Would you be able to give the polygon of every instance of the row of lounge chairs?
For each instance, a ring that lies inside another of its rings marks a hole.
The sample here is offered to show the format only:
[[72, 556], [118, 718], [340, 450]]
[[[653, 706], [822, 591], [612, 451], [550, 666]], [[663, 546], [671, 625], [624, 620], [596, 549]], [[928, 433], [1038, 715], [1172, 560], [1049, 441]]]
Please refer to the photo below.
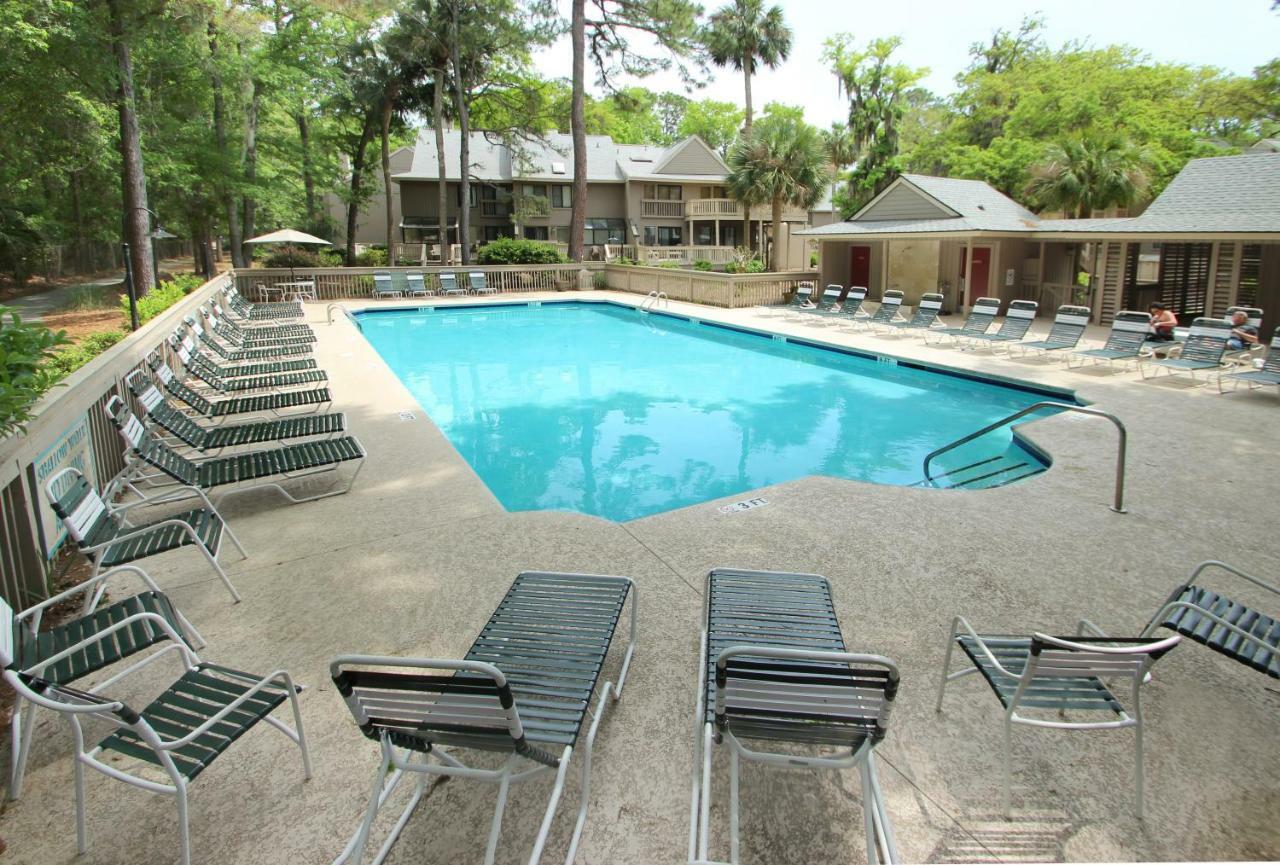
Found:
[[[589, 808], [592, 752], [606, 709], [620, 698], [637, 646], [638, 587], [627, 577], [543, 572], [520, 573], [462, 659], [340, 655], [330, 662], [330, 677], [363, 735], [379, 744], [380, 756], [365, 816], [335, 863], [362, 863], [378, 815], [404, 778], [413, 778], [414, 791], [374, 857], [382, 862], [436, 776], [496, 783], [497, 794], [484, 861], [493, 862], [510, 785], [542, 776], [555, 777], [529, 862], [539, 862], [575, 751], [582, 750], [579, 804], [566, 862], [573, 863]], [[192, 624], [144, 572], [125, 565], [18, 614], [0, 600], [0, 661], [5, 679], [25, 707], [21, 744], [15, 715], [13, 780], [19, 783], [35, 706], [64, 714], [75, 732], [78, 841], [86, 848], [82, 766], [156, 792], [174, 794], [179, 805], [182, 863], [189, 863], [185, 800], [189, 784], [237, 739], [261, 721], [275, 727], [300, 748], [305, 777], [312, 772], [294, 682], [284, 669], [260, 677], [208, 663], [195, 654], [205, 643]], [[860, 776], [868, 862], [898, 862], [896, 841], [878, 778], [875, 751], [886, 737], [901, 682], [899, 666], [882, 655], [850, 652], [841, 633], [829, 582], [819, 575], [719, 568], [706, 578], [697, 674], [688, 862], [711, 863], [712, 756], [721, 747], [729, 756], [729, 862], [738, 862], [740, 761], [787, 769], [856, 770]], [[1011, 805], [1010, 735], [1014, 726], [1072, 730], [1135, 729], [1135, 811], [1143, 813], [1143, 722], [1141, 691], [1154, 664], [1186, 637], [1271, 678], [1280, 678], [1280, 622], [1203, 584], [1204, 574], [1218, 569], [1280, 598], [1280, 589], [1221, 561], [1200, 563], [1134, 637], [1112, 637], [1085, 619], [1071, 636], [980, 634], [958, 615], [948, 635], [935, 709], [940, 712], [947, 683], [978, 672], [1004, 710], [1004, 803]], [[179, 655], [185, 673], [149, 705], [139, 711], [108, 695], [111, 685], [168, 652]], [[126, 572], [142, 578], [144, 591], [98, 607], [106, 579]], [[41, 630], [44, 612], [81, 594], [87, 598], [84, 615]], [[629, 602], [628, 633], [616, 680], [599, 682]], [[170, 784], [145, 782], [117, 766], [118, 757], [134, 758], [167, 774]], [[85, 692], [72, 683], [125, 660], [130, 666]], [[113, 731], [94, 746], [86, 746], [81, 719], [106, 721]], [[474, 764], [485, 753], [506, 756], [497, 768]], [[292, 726], [271, 714], [288, 701]], [[957, 648], [969, 664], [952, 670]]]
[[436, 274], [438, 285], [434, 288], [427, 288], [424, 274], [419, 272], [406, 272], [404, 285], [397, 285], [391, 272], [374, 272], [374, 283], [371, 294], [374, 299], [389, 297], [405, 297], [438, 295], [443, 296], [468, 294], [486, 295], [498, 293], [498, 289], [488, 285], [485, 272], [475, 271], [466, 274], [466, 284], [459, 284], [460, 274], [445, 271]]
[[[225, 494], [268, 486], [297, 502], [348, 491], [366, 456], [357, 438], [346, 434], [345, 415], [313, 413], [331, 400], [326, 389], [299, 389], [328, 380], [310, 355], [315, 338], [298, 302], [249, 304], [231, 288], [199, 309], [168, 341], [178, 372], [159, 350], [149, 360], [153, 373], [179, 405], [171, 404], [142, 369], [131, 373], [126, 384], [140, 407], [145, 424], [121, 396], [110, 396], [103, 408], [125, 444], [125, 468], [99, 492], [77, 468], [66, 468], [46, 481], [48, 499], [75, 546], [93, 565], [87, 581], [17, 615], [0, 602], [0, 661], [19, 698], [11, 725], [10, 798], [19, 797], [39, 706], [64, 714], [74, 728], [78, 845], [86, 850], [84, 766], [149, 791], [173, 795], [178, 802], [182, 862], [188, 863], [187, 786], [241, 734], [262, 721], [282, 732], [301, 749], [306, 776], [310, 767], [297, 700], [298, 688], [283, 669], [260, 677], [209, 663], [195, 654], [205, 640], [137, 562], [158, 554], [191, 546], [211, 565], [235, 603], [242, 599], [219, 561], [228, 539], [243, 557], [248, 554], [214, 503]], [[102, 694], [115, 683], [168, 654], [177, 655], [185, 673], [140, 713]], [[354, 463], [355, 469], [345, 487], [334, 483], [306, 496], [286, 489], [281, 483]], [[108, 581], [118, 582], [127, 576], [141, 580], [144, 591], [104, 604]], [[51, 628], [41, 628], [48, 609], [78, 599], [82, 613]], [[133, 663], [85, 691], [71, 684], [125, 660]], [[85, 745], [84, 721], [105, 721], [113, 731], [94, 746]], [[146, 506], [184, 502], [194, 506], [149, 520], [139, 514]], [[294, 710], [292, 727], [270, 713], [287, 701]], [[140, 768], [122, 768], [120, 758], [139, 760]], [[246, 419], [241, 423], [217, 425], [233, 415]], [[166, 783], [148, 776], [148, 770], [159, 770]]]

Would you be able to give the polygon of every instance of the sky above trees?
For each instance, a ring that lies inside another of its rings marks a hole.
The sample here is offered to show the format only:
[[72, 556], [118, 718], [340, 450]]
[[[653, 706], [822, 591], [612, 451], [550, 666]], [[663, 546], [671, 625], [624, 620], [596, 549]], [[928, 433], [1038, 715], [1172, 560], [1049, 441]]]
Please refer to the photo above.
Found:
[[[1045, 37], [1054, 48], [1076, 39], [1099, 47], [1125, 43], [1146, 52], [1155, 61], [1217, 67], [1242, 76], [1272, 59], [1280, 42], [1280, 17], [1266, 0], [1219, 0], [1211, 5], [1198, 0], [1049, 0], [1011, 3], [1006, 0], [915, 0], [911, 3], [833, 3], [828, 0], [782, 0], [781, 5], [794, 32], [794, 46], [788, 59], [776, 70], [769, 70], [755, 78], [753, 100], [760, 106], [776, 101], [804, 107], [806, 121], [821, 127], [847, 119], [848, 102], [837, 93], [836, 80], [822, 59], [823, 41], [837, 31], [848, 31], [864, 41], [873, 37], [903, 36], [903, 44], [894, 57], [901, 63], [930, 70], [920, 84], [941, 96], [956, 91], [955, 76], [968, 66], [970, 44], [989, 39], [993, 29], [1016, 27], [1024, 15], [1043, 11], [1046, 20]], [[693, 96], [743, 105], [741, 75], [731, 70], [714, 70], [714, 78]], [[534, 54], [535, 67], [546, 77], [569, 77], [568, 45], [559, 43]], [[653, 92], [685, 92], [677, 74], [658, 74], [643, 82]]]

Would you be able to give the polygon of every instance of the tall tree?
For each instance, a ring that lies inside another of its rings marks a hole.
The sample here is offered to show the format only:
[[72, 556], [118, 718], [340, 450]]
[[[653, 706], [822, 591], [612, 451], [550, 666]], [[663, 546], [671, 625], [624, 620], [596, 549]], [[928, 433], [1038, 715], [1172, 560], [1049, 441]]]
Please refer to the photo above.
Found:
[[833, 123], [830, 128], [822, 133], [823, 146], [831, 166], [831, 191], [833, 203], [835, 199], [837, 182], [840, 173], [857, 159], [857, 146], [853, 136], [846, 125], [838, 123]]
[[124, 229], [125, 237], [130, 246], [130, 263], [135, 289], [139, 295], [144, 294], [155, 284], [152, 256], [151, 217], [149, 212], [146, 179], [138, 117], [131, 52], [129, 12], [124, 5], [124, 0], [107, 0], [112, 46], [116, 64], [117, 86], [116, 96], [120, 130], [121, 176]]
[[744, 112], [732, 103], [705, 99], [689, 102], [677, 129], [678, 137], [699, 136], [706, 144], [719, 152], [722, 157], [727, 154], [729, 147], [737, 136], [744, 119]]
[[782, 252], [782, 211], [785, 204], [809, 210], [821, 199], [829, 176], [827, 154], [819, 130], [788, 114], [768, 115], [731, 148], [727, 160], [730, 170], [727, 182], [735, 197], [742, 201], [771, 205], [773, 234], [769, 257], [770, 270], [778, 271]]

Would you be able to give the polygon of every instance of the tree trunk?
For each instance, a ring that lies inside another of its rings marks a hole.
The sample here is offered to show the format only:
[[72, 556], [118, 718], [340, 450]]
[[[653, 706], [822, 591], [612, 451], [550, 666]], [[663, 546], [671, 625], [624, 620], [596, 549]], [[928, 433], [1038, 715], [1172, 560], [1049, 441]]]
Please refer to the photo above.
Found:
[[585, 0], [573, 0], [571, 30], [572, 52], [572, 89], [570, 125], [573, 148], [573, 161], [574, 169], [568, 251], [569, 258], [574, 261], [583, 261], [583, 254], [587, 197], [587, 151], [585, 125]]
[[[263, 86], [260, 81], [254, 79], [246, 119], [244, 146], [244, 176], [246, 192], [243, 199], [243, 219], [242, 238], [250, 238], [255, 235], [256, 212], [256, 198], [253, 190], [256, 183], [257, 130], [259, 119]], [[242, 240], [241, 257], [248, 266], [252, 259], [251, 252], [244, 245]]]
[[295, 119], [299, 132], [302, 163], [302, 177], [304, 190], [307, 231], [316, 231], [320, 221], [316, 206], [314, 172], [310, 142], [309, 122], [304, 109], [295, 114]]
[[363, 178], [367, 148], [373, 136], [375, 128], [375, 114], [371, 111], [366, 111], [359, 140], [352, 156], [349, 200], [347, 206], [346, 239], [346, 265], [355, 266], [355, 239], [363, 189]]
[[227, 147], [226, 114], [225, 98], [221, 73], [218, 63], [218, 45], [216, 24], [211, 19], [208, 25], [208, 40], [211, 60], [210, 69], [213, 98], [213, 116], [216, 146], [221, 164], [217, 185], [219, 198], [227, 218], [228, 237], [233, 267], [243, 267], [244, 263], [241, 259], [241, 245], [242, 235], [240, 230], [239, 215], [227, 180], [231, 162]]
[[773, 272], [779, 272], [779, 249], [781, 245], [781, 233], [783, 202], [780, 197], [775, 197], [772, 202], [771, 229], [772, 236], [769, 247], [769, 269]]
[[460, 140], [460, 198], [458, 235], [461, 249], [461, 262], [464, 266], [471, 264], [470, 237], [470, 212], [469, 139], [470, 127], [465, 85], [459, 40], [459, 0], [453, 0], [451, 5], [452, 19], [451, 57], [453, 70], [455, 111], [459, 122]]
[[448, 240], [447, 213], [447, 172], [445, 160], [445, 143], [443, 126], [444, 116], [444, 104], [443, 99], [446, 76], [443, 69], [435, 69], [436, 79], [433, 85], [433, 96], [432, 107], [438, 170], [437, 194], [438, 218], [438, 238], [441, 264], [452, 263], [451, 251]]
[[385, 205], [386, 227], [386, 243], [389, 265], [395, 266], [397, 260], [394, 251], [394, 223], [393, 216], [394, 210], [392, 197], [389, 140], [390, 126], [399, 89], [398, 83], [392, 83], [384, 97], [382, 109], [380, 134], [381, 140], [381, 166]]
[[122, 160], [122, 194], [124, 209], [124, 236], [130, 247], [130, 261], [137, 295], [142, 296], [154, 285], [155, 279], [152, 262], [152, 243], [144, 167], [137, 114], [130, 48], [127, 38], [119, 0], [108, 0], [112, 39], [118, 75], [117, 104], [120, 123], [120, 148]]
[[[748, 138], [752, 129], [753, 117], [750, 55], [744, 55], [742, 60], [744, 79], [744, 95], [745, 115], [743, 136]], [[752, 248], [751, 223], [751, 208], [749, 203], [743, 201], [743, 247], [748, 249]]]

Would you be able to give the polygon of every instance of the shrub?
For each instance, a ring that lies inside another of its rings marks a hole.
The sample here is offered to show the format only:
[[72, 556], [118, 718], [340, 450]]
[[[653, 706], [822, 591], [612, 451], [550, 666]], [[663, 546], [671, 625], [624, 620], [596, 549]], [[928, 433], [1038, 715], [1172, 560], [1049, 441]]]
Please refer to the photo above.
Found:
[[817, 253], [811, 253], [810, 255], [809, 264], [810, 268], [816, 268], [818, 265], [818, 257]]
[[[146, 323], [179, 301], [187, 294], [199, 287], [202, 283], [201, 277], [191, 274], [180, 274], [154, 288], [137, 301], [139, 324]], [[120, 297], [120, 306], [125, 319], [129, 321], [129, 300], [127, 294]]]
[[638, 263], [636, 261], [626, 256], [620, 256], [611, 263], [622, 266], [634, 266]]
[[476, 255], [476, 262], [480, 264], [500, 265], [505, 264], [554, 264], [565, 263], [568, 259], [559, 253], [555, 247], [548, 243], [526, 239], [514, 238], [499, 238], [480, 247]]
[[760, 273], [765, 271], [765, 266], [763, 262], [758, 259], [753, 258], [742, 261], [736, 261], [728, 263], [725, 267], [725, 271], [732, 274], [751, 273]]
[[386, 249], [382, 247], [370, 246], [356, 256], [355, 262], [356, 266], [365, 267], [385, 267], [388, 263], [388, 254]]
[[698, 259], [694, 261], [692, 265], [694, 270], [706, 272], [714, 270], [714, 266], [711, 261]]
[[341, 267], [344, 263], [345, 257], [345, 253], [341, 250], [330, 248], [322, 248], [315, 253], [318, 265], [324, 267]]
[[650, 265], [666, 269], [678, 269], [682, 267], [682, 263], [675, 261], [660, 261], [655, 265]]
[[274, 249], [264, 257], [264, 266], [270, 268], [309, 267], [319, 266], [319, 257], [314, 251], [292, 246], [282, 246]]
[[74, 345], [57, 352], [49, 361], [49, 369], [60, 379], [65, 377], [120, 341], [128, 334], [123, 328], [90, 334]]
[[606, 273], [603, 271], [597, 271], [592, 274], [591, 282], [594, 289], [600, 290], [608, 288], [608, 282]]
[[[51, 370], [49, 362], [57, 347], [66, 343], [65, 331], [55, 333], [40, 325], [23, 323], [17, 314], [0, 305], [0, 437], [5, 437], [23, 429], [26, 422], [31, 419], [30, 409], [44, 392], [54, 385], [60, 376]], [[12, 319], [6, 322], [6, 314]]]
[[766, 268], [764, 262], [758, 259], [751, 259], [746, 262], [745, 268], [745, 272], [751, 274], [764, 272]]

